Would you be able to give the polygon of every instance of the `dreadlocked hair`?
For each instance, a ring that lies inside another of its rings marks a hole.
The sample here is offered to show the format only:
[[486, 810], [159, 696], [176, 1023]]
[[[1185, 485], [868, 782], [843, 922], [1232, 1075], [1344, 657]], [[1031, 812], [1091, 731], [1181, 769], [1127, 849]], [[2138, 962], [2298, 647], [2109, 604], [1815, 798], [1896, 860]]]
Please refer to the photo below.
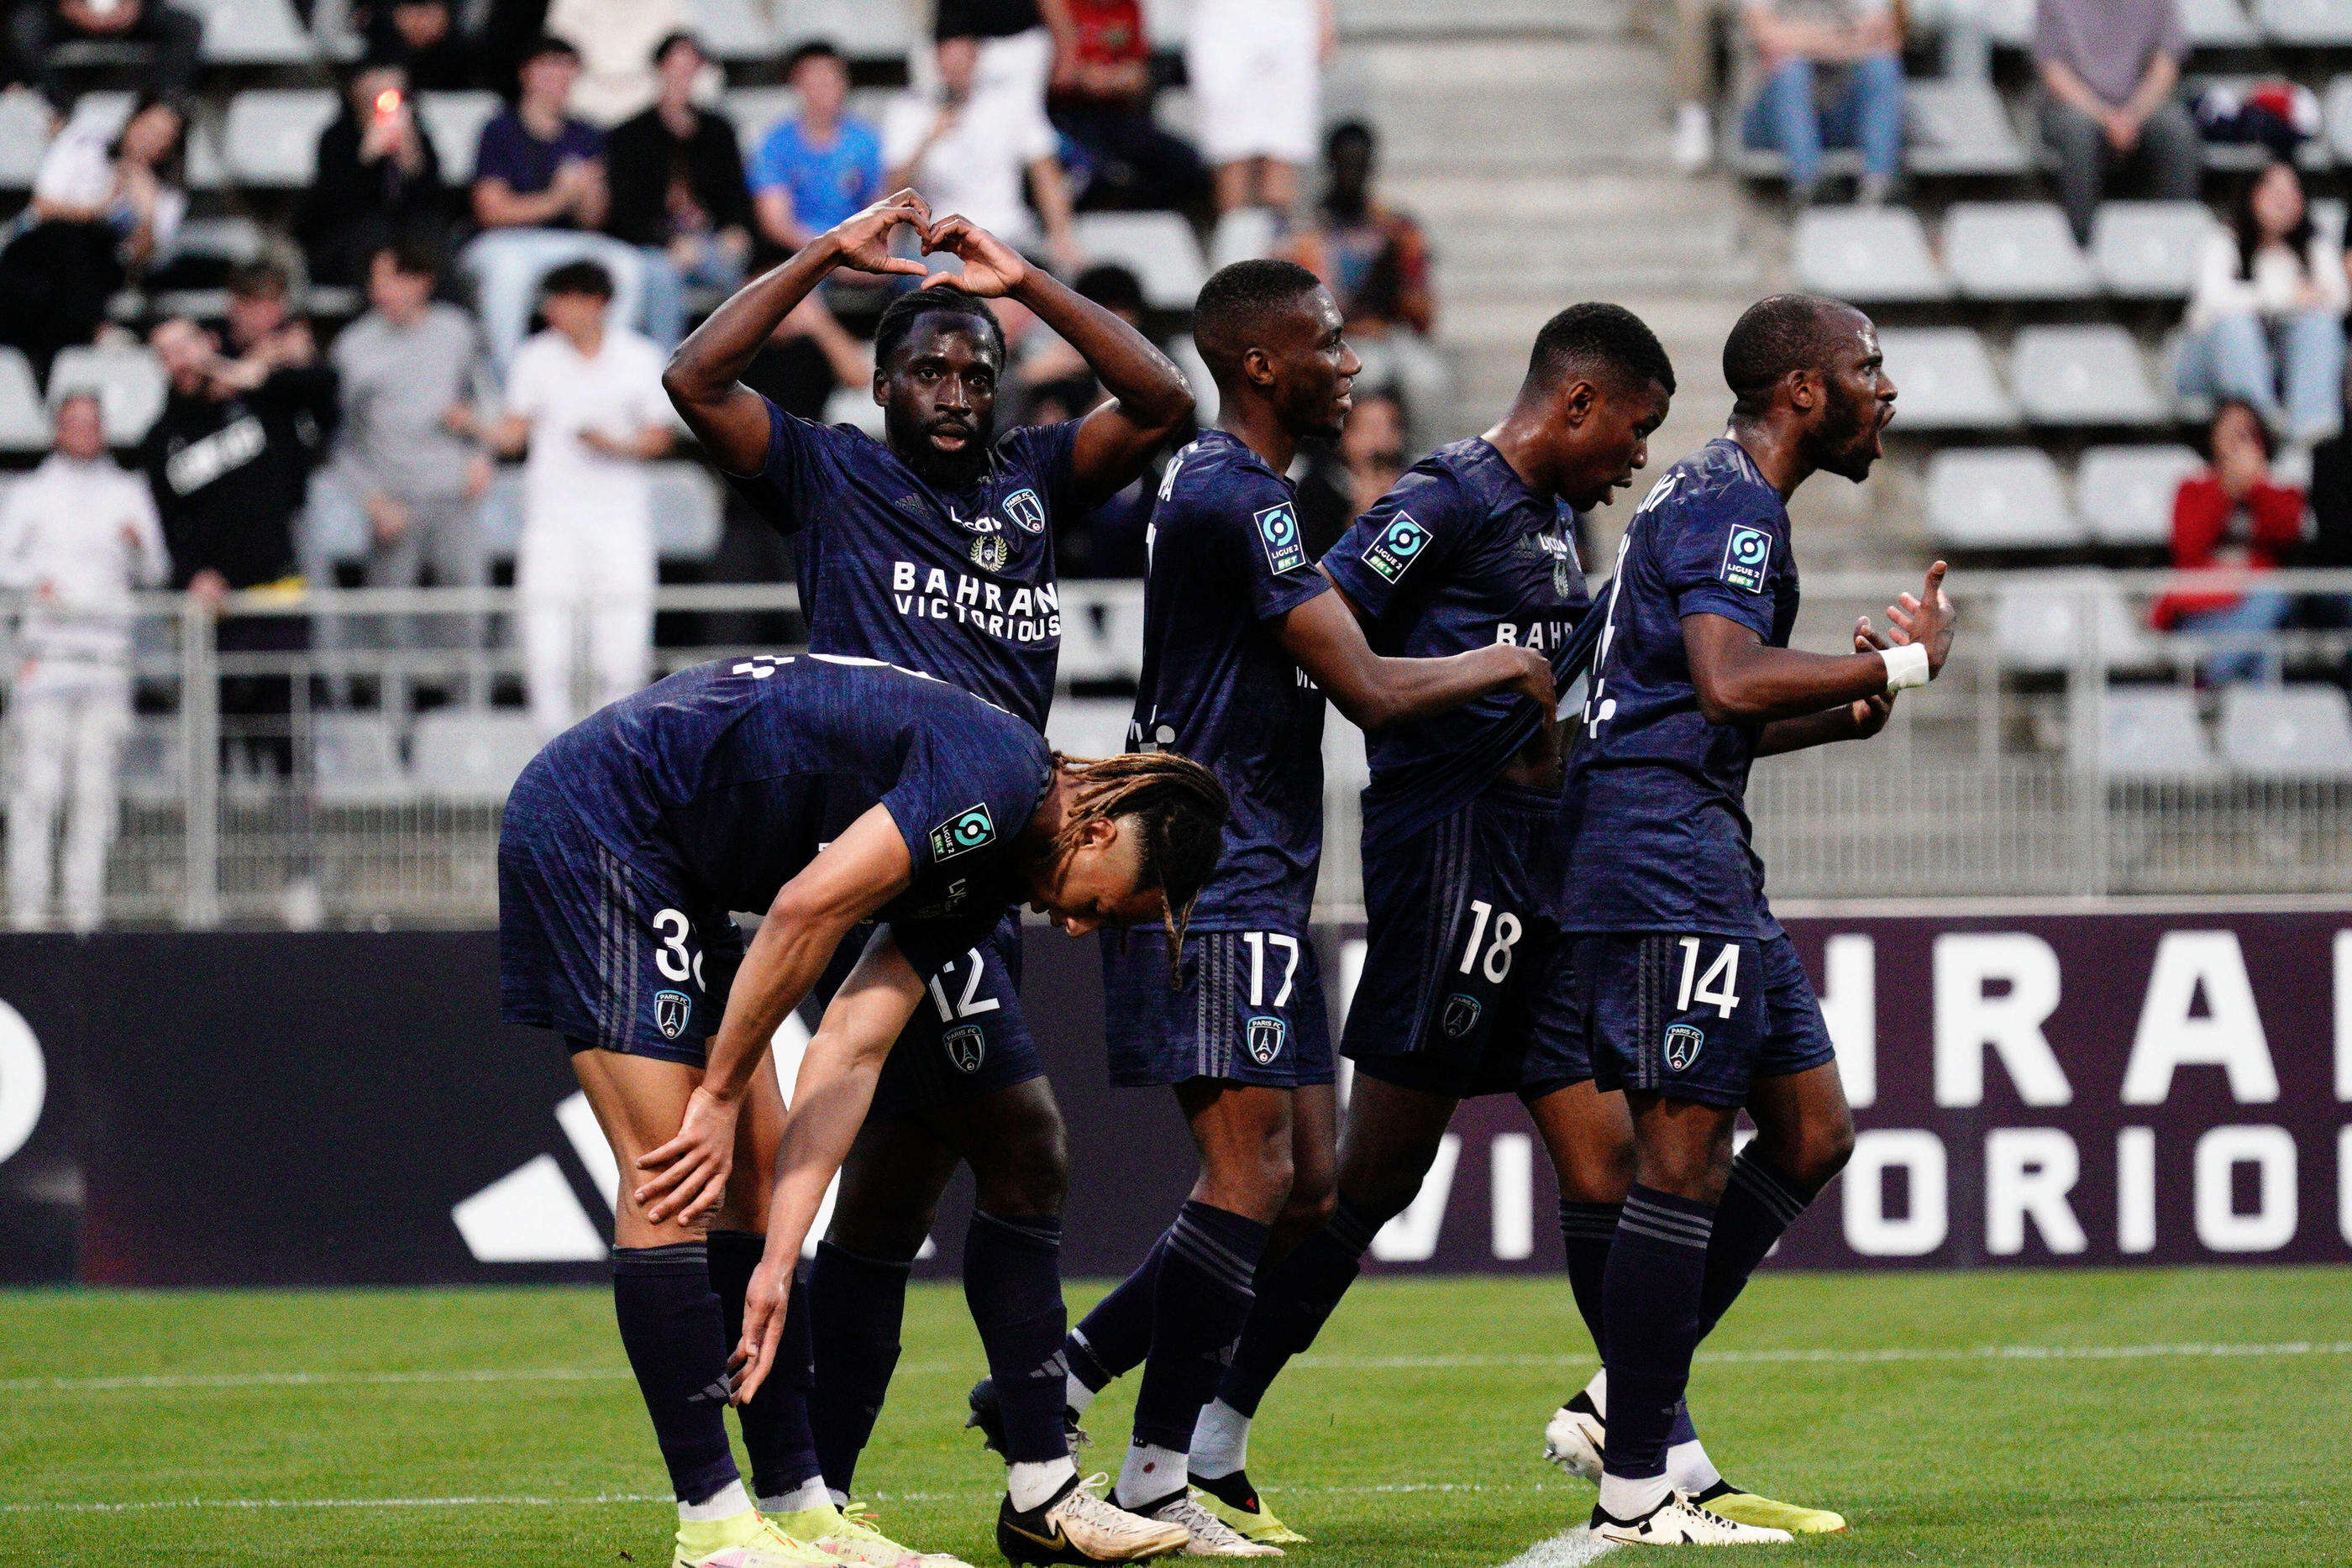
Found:
[[1139, 887], [1163, 892], [1171, 983], [1176, 985], [1182, 947], [1193, 904], [1219, 862], [1229, 806], [1226, 789], [1209, 768], [1176, 753], [1152, 750], [1092, 759], [1054, 753], [1055, 765], [1069, 768], [1076, 777], [1076, 800], [1053, 846], [1057, 860], [1074, 849], [1088, 821], [1127, 818], [1134, 820], [1139, 846]]

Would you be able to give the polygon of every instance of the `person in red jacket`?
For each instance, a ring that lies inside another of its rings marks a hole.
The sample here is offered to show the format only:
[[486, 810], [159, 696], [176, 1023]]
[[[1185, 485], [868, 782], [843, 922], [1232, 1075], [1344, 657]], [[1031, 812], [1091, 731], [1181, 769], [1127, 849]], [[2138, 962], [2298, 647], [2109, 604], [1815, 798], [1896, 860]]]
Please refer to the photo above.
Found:
[[2306, 499], [2301, 487], [2274, 482], [2269, 468], [2273, 451], [2272, 436], [2251, 404], [2226, 399], [2217, 406], [2209, 433], [2210, 467], [2183, 480], [2174, 500], [2172, 565], [2182, 570], [2210, 571], [2231, 586], [2207, 591], [2169, 592], [2158, 601], [2151, 618], [2159, 630], [2190, 632], [2216, 639], [2221, 650], [2207, 663], [2208, 680], [2217, 683], [2257, 677], [2269, 655], [2260, 638], [2285, 623], [2294, 601], [2286, 592], [2244, 586], [2246, 573], [2275, 570], [2284, 564], [2301, 542]]

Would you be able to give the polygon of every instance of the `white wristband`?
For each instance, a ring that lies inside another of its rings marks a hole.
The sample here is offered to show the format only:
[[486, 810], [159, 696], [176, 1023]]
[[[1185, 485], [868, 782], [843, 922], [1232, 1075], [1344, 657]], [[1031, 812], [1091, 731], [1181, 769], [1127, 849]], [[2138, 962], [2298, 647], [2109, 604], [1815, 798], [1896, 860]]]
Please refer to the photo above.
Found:
[[1890, 695], [1909, 688], [1927, 685], [1931, 678], [1930, 662], [1925, 646], [1916, 643], [1905, 643], [1885, 648], [1880, 652], [1886, 674], [1885, 692]]

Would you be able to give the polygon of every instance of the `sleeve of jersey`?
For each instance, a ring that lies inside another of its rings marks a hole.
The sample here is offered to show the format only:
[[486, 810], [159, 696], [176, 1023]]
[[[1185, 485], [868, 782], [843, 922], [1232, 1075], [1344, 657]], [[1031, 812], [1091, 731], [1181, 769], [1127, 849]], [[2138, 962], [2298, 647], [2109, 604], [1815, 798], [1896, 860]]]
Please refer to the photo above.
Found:
[[1003, 445], [1008, 455], [1037, 484], [1051, 513], [1049, 522], [1056, 528], [1076, 520], [1066, 510], [1079, 503], [1073, 493], [1075, 448], [1080, 420], [1068, 420], [1055, 424], [1021, 427], [1006, 436]]
[[1702, 504], [1685, 504], [1654, 521], [1667, 526], [1660, 558], [1667, 591], [1673, 598], [1677, 618], [1706, 612], [1732, 620], [1769, 640], [1774, 625], [1774, 601], [1769, 590], [1776, 566], [1777, 535], [1768, 520], [1736, 508], [1713, 508]]
[[1212, 520], [1223, 558], [1239, 571], [1238, 580], [1247, 585], [1253, 613], [1260, 622], [1276, 619], [1328, 590], [1329, 585], [1309, 558], [1293, 497], [1278, 484], [1260, 474], [1235, 486]]
[[1363, 612], [1379, 621], [1417, 584], [1435, 576], [1457, 538], [1458, 493], [1449, 478], [1418, 470], [1408, 475], [1348, 529], [1321, 560], [1322, 569]]
[[789, 414], [762, 394], [770, 423], [770, 438], [765, 461], [756, 474], [726, 476], [734, 488], [760, 516], [783, 534], [794, 534], [805, 524], [807, 501], [820, 492], [824, 463], [838, 435], [825, 426]]
[[1044, 739], [1019, 721], [991, 709], [980, 723], [936, 727], [910, 749], [898, 779], [880, 797], [908, 847], [912, 883], [987, 870], [1003, 860], [1036, 806], [1047, 776], [1048, 754]]

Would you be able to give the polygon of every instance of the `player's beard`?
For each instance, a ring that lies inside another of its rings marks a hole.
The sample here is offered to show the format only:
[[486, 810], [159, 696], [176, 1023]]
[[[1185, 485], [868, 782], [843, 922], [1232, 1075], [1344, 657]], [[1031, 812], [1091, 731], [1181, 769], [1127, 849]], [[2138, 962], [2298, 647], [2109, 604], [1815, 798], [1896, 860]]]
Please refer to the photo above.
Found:
[[991, 460], [994, 413], [969, 416], [964, 422], [971, 434], [961, 450], [942, 451], [931, 443], [928, 422], [895, 406], [885, 404], [885, 423], [888, 445], [925, 483], [938, 489], [959, 492], [971, 488], [985, 472]]
[[1826, 382], [1827, 402], [1823, 421], [1815, 436], [1816, 466], [1858, 483], [1866, 478], [1878, 455], [1873, 448], [1879, 411], [1875, 400], [1868, 402], [1850, 396], [1836, 380]]

